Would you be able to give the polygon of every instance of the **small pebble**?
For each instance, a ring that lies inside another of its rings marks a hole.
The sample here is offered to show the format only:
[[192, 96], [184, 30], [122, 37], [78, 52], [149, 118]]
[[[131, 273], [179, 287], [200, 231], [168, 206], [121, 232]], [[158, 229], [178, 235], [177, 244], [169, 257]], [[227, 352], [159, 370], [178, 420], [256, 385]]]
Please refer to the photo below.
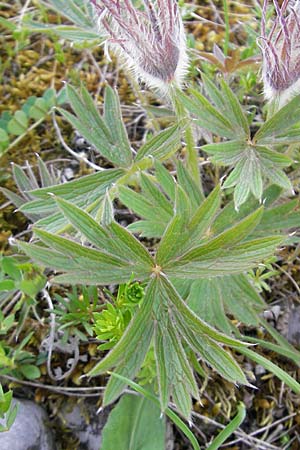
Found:
[[264, 375], [266, 373], [266, 369], [264, 367], [260, 365], [256, 365], [254, 370], [256, 375], [259, 376]]

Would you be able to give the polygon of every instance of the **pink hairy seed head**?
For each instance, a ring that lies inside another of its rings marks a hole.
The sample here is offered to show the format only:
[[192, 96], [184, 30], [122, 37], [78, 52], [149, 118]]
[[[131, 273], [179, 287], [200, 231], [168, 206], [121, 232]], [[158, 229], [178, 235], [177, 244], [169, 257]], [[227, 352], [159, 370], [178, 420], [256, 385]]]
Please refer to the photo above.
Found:
[[89, 0], [93, 3], [101, 24], [109, 35], [109, 43], [123, 58], [136, 77], [141, 78], [151, 87], [157, 88], [161, 91], [167, 92], [170, 85], [174, 84], [180, 86], [184, 78], [188, 60], [186, 50], [186, 43], [184, 31], [176, 0], [142, 0], [142, 10], [133, 5], [131, 0]]
[[271, 100], [277, 99], [281, 107], [296, 94], [300, 93], [300, 0], [284, 0], [280, 8], [278, 0], [273, 0], [276, 13], [276, 17], [269, 33], [266, 33], [266, 17], [268, 0], [264, 0], [262, 19], [262, 31], [261, 46], [263, 58], [263, 73], [264, 89], [266, 98]]

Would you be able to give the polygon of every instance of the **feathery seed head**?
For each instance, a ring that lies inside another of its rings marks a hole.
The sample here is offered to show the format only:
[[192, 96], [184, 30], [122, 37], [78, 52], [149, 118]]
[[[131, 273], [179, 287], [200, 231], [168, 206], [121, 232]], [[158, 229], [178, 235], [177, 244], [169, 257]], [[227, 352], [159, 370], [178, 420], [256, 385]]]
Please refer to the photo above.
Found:
[[109, 43], [116, 52], [122, 56], [129, 68], [137, 78], [142, 78], [150, 87], [157, 88], [164, 93], [168, 92], [169, 86], [173, 84], [180, 86], [185, 75], [188, 61], [185, 35], [176, 0], [141, 0], [142, 7], [138, 8], [134, 6], [131, 0], [91, 0], [99, 17], [99, 21], [109, 35]]
[[276, 17], [269, 33], [266, 33], [266, 20], [268, 0], [264, 0], [261, 28], [262, 29], [261, 46], [263, 58], [263, 72], [264, 90], [266, 98], [271, 100], [276, 99], [281, 107], [296, 94], [300, 93], [300, 0], [283, 0], [281, 7], [279, 5], [278, 0], [273, 0], [276, 13]]

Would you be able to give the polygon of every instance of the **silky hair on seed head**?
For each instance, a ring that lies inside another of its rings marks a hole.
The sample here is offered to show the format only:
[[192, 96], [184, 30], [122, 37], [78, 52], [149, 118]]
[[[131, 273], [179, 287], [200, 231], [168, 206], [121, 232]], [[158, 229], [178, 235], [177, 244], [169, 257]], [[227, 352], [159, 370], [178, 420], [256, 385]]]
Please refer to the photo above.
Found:
[[272, 24], [269, 32], [267, 33], [266, 28], [268, 0], [264, 0], [263, 6], [261, 26], [262, 34], [260, 41], [260, 46], [262, 51], [263, 61], [262, 71], [264, 86], [264, 92], [266, 99], [277, 101], [279, 108], [285, 104], [294, 96], [300, 93], [300, 0], [292, 1], [284, 0], [280, 8], [278, 0], [273, 0], [276, 16]]
[[121, 59], [127, 69], [131, 71], [137, 79], [141, 79], [151, 88], [156, 89], [163, 94], [167, 94], [171, 86], [181, 87], [187, 70], [188, 60], [186, 45], [186, 39], [183, 24], [179, 12], [178, 6], [175, 0], [142, 0], [142, 8], [134, 7], [131, 0], [91, 0], [98, 16], [98, 22], [108, 35], [108, 44]]

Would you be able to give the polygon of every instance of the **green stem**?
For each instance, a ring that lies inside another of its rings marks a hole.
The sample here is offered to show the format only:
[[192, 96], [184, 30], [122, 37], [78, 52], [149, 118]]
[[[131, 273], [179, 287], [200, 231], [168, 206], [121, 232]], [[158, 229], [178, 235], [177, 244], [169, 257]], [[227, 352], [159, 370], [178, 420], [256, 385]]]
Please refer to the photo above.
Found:
[[186, 167], [195, 182], [200, 189], [203, 194], [203, 190], [199, 174], [198, 161], [198, 154], [193, 134], [192, 126], [189, 123], [186, 127], [186, 119], [191, 120], [188, 113], [176, 94], [176, 88], [170, 87], [170, 96], [175, 112], [178, 122], [183, 121], [181, 122], [185, 123], [184, 134], [186, 146]]

